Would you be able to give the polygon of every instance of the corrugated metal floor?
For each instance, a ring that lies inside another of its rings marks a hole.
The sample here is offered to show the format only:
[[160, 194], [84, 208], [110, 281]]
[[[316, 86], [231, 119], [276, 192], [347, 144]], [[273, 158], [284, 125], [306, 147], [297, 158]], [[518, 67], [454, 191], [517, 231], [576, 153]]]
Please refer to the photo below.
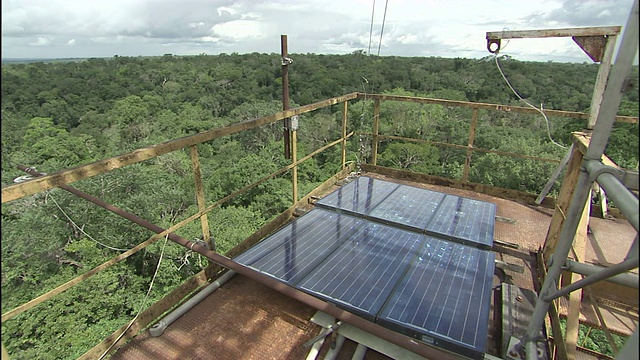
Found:
[[[317, 335], [321, 328], [309, 321], [315, 310], [242, 276], [235, 277], [167, 328], [162, 336], [153, 338], [145, 331], [120, 349], [110, 359], [304, 359], [308, 351], [302, 344]], [[497, 204], [497, 215], [515, 222], [496, 221], [495, 238], [519, 246], [506, 253], [497, 255], [498, 259], [525, 268], [523, 273], [506, 271], [506, 280], [522, 288], [534, 290], [535, 257], [531, 252], [537, 251], [543, 244], [551, 217], [551, 211], [464, 190], [402, 181], [367, 172], [368, 176], [490, 202]], [[614, 235], [616, 246], [608, 246], [588, 244], [587, 258], [605, 264], [613, 263], [624, 256], [635, 235], [633, 228], [625, 221], [591, 218], [591, 228], [596, 238]], [[637, 309], [635, 309], [635, 321], [617, 309], [608, 310], [603, 307], [603, 314], [609, 327], [621, 333], [626, 333], [637, 325]], [[499, 328], [491, 315], [489, 335], [489, 353], [497, 355]], [[356, 345], [348, 340], [338, 358], [350, 359]], [[388, 359], [384, 355], [368, 350], [366, 359]], [[595, 320], [591, 306], [582, 306], [587, 310], [583, 318], [588, 321]], [[320, 358], [327, 351], [329, 342], [325, 342]], [[495, 276], [494, 283], [500, 283]]]

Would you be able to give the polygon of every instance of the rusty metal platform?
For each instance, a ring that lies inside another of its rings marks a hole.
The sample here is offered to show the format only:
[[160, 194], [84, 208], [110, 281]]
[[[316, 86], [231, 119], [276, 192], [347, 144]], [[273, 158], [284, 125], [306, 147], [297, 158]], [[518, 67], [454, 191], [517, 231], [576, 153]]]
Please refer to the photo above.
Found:
[[[237, 275], [227, 283], [168, 327], [162, 336], [154, 338], [145, 331], [120, 348], [110, 359], [304, 359], [309, 350], [302, 345], [318, 334], [321, 328], [309, 321], [316, 310], [289, 298], [263, 285], [241, 276]], [[367, 176], [485, 201], [497, 204], [496, 216], [502, 219], [495, 224], [495, 239], [513, 245], [504, 251], [495, 255], [497, 259], [524, 268], [522, 273], [506, 270], [506, 282], [525, 289], [535, 290], [536, 273], [535, 252], [542, 247], [552, 215], [551, 210], [464, 190], [399, 180], [368, 172]], [[606, 231], [622, 232], [621, 242], [632, 241], [634, 235], [624, 225], [625, 221], [593, 218], [592, 228], [597, 238], [604, 236]], [[589, 259], [610, 263], [625, 255], [629, 246], [603, 247], [588, 245]], [[602, 310], [608, 320], [607, 325], [622, 333], [630, 327], [629, 316], [620, 314], [618, 309], [608, 309], [603, 305]], [[499, 340], [494, 334], [499, 333], [499, 320], [494, 318], [492, 300], [492, 314], [490, 315], [488, 353], [498, 356]], [[347, 340], [338, 359], [349, 359], [356, 345]], [[389, 359], [385, 356], [370, 349], [365, 359]], [[319, 358], [326, 352], [329, 342], [325, 342]], [[582, 317], [584, 321], [592, 320], [588, 313]], [[494, 285], [502, 281], [494, 276]]]

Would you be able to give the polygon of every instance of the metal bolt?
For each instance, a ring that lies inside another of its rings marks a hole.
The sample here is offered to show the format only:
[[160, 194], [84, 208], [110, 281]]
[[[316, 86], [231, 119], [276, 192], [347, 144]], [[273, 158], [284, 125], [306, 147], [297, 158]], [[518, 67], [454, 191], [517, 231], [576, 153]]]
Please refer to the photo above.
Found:
[[522, 296], [518, 295], [516, 298], [516, 299], [518, 302], [522, 302], [524, 300]]
[[515, 358], [520, 358], [518, 352], [516, 352], [516, 351], [512, 349], [512, 350], [508, 351], [510, 352], [508, 353], [510, 357]]

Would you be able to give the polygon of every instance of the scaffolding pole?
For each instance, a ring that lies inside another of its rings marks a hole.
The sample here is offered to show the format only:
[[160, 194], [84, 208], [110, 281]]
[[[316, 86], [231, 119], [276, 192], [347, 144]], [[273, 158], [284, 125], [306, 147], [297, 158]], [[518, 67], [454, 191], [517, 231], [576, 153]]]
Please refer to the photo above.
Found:
[[638, 0], [635, 0], [630, 13], [622, 38], [621, 45], [604, 93], [602, 104], [594, 129], [590, 143], [585, 155], [574, 194], [571, 201], [555, 252], [550, 260], [551, 262], [548, 273], [541, 288], [531, 319], [524, 338], [525, 352], [528, 360], [538, 360], [537, 344], [539, 332], [543, 325], [551, 300], [547, 299], [557, 290], [557, 284], [573, 241], [583, 209], [586, 203], [593, 181], [586, 169], [586, 165], [591, 160], [600, 160], [603, 154], [611, 132], [616, 114], [620, 104], [626, 80], [631, 71], [638, 47]]

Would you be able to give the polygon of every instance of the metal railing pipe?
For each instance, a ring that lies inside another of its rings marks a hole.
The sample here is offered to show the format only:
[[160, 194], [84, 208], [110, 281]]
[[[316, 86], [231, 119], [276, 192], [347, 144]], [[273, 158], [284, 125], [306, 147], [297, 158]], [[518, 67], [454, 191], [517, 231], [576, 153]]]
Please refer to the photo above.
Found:
[[[583, 275], [588, 276], [595, 274], [607, 268], [604, 267], [583, 263], [567, 259], [566, 265], [566, 269], [571, 272]], [[640, 279], [638, 274], [626, 273], [619, 273], [621, 274], [614, 275], [606, 279], [606, 281], [628, 287], [635, 288], [640, 288]]]
[[625, 272], [632, 269], [637, 268], [640, 261], [640, 258], [635, 257], [603, 269], [563, 288], [554, 292], [549, 293], [542, 298], [545, 302], [549, 302], [555, 299], [566, 295], [573, 291], [587, 286]]
[[634, 228], [638, 231], [639, 227], [639, 202], [637, 197], [613, 174], [621, 171], [614, 168], [603, 164], [597, 160], [591, 160], [587, 162], [586, 169], [591, 176], [596, 176], [595, 180], [605, 191], [607, 195], [616, 205]]

